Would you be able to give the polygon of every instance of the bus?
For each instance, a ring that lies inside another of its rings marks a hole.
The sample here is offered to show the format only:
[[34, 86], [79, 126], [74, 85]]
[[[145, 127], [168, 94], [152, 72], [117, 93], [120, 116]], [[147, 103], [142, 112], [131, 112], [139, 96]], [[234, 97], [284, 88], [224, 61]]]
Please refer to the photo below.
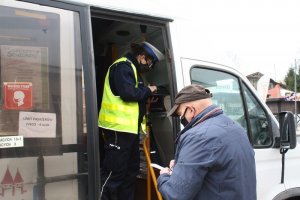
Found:
[[[296, 172], [300, 165], [300, 150], [297, 141], [293, 114], [284, 112], [274, 115], [258, 95], [256, 91], [244, 75], [238, 71], [219, 43], [215, 35], [210, 34], [209, 26], [203, 26], [205, 19], [193, 19], [186, 17], [175, 11], [176, 5], [170, 0], [155, 2], [147, 0], [134, 1], [124, 0], [68, 0], [0, 0], [0, 77], [1, 81], [0, 116], [0, 199], [9, 200], [43, 200], [70, 199], [74, 200], [99, 199], [101, 185], [100, 180], [101, 160], [103, 154], [101, 132], [98, 126], [98, 114], [101, 103], [104, 78], [108, 68], [114, 60], [127, 52], [131, 43], [149, 42], [164, 52], [165, 60], [157, 64], [155, 68], [144, 76], [145, 82], [159, 86], [157, 103], [152, 106], [147, 116], [151, 124], [150, 141], [154, 149], [152, 159], [158, 159], [160, 165], [166, 166], [173, 157], [175, 149], [174, 140], [176, 135], [182, 128], [178, 119], [166, 116], [174, 102], [174, 97], [179, 90], [192, 83], [200, 84], [208, 88], [213, 94], [213, 102], [223, 109], [225, 114], [243, 126], [255, 151], [257, 178], [257, 197], [261, 200], [271, 199], [275, 200], [300, 198], [300, 174]], [[147, 171], [150, 167], [145, 160], [143, 149], [141, 144], [141, 156], [140, 173], [137, 178], [137, 199], [147, 199]], [[188, 3], [185, 9], [190, 9]], [[141, 143], [145, 137], [141, 137]]]

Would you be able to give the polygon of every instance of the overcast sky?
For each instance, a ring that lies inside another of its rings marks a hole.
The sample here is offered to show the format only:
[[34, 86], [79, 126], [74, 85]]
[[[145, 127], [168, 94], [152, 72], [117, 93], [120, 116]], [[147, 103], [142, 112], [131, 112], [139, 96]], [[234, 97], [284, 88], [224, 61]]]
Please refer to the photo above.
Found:
[[242, 32], [246, 35], [249, 35], [250, 40], [246, 40], [244, 44], [237, 44], [237, 54], [240, 59], [241, 64], [250, 66], [246, 72], [260, 71], [264, 73], [268, 73], [274, 79], [279, 80], [283, 80], [288, 71], [289, 68], [295, 64], [295, 59], [300, 60], [300, 1], [295, 1], [273, 0], [271, 1], [261, 1], [263, 2], [268, 2], [264, 4], [252, 4], [253, 6], [248, 9], [243, 10], [248, 14], [246, 14], [244, 23], [249, 24], [250, 28], [248, 32]]
[[[295, 59], [299, 60], [300, 65], [300, 0], [202, 0], [144, 0], [142, 3], [141, 0], [130, 0], [125, 4], [130, 8], [140, 10], [139, 7], [155, 13], [163, 14], [172, 13], [176, 16], [180, 15], [187, 18], [194, 19], [196, 23], [203, 23], [207, 26], [203, 30], [209, 31], [213, 39], [218, 39], [218, 44], [227, 55], [232, 58], [236, 65], [240, 66], [240, 71], [245, 75], [257, 72], [265, 74], [269, 74], [271, 78], [278, 81], [283, 80], [290, 67], [295, 65]], [[117, 4], [122, 4], [123, 0], [113, 0]], [[100, 0], [103, 2], [111, 3], [111, 0]], [[98, 0], [88, 0], [91, 1], [100, 1]]]
[[230, 0], [222, 1], [212, 0], [210, 1], [194, 1], [194, 8], [199, 9], [198, 12], [187, 12], [188, 15], [202, 15], [209, 23], [218, 24], [218, 26], [226, 27], [226, 30], [219, 29], [220, 34], [227, 39], [223, 39], [229, 55], [233, 58], [237, 65], [242, 65], [243, 69], [242, 73], [246, 75], [259, 71], [265, 74], [269, 74], [272, 78], [278, 81], [283, 80], [289, 68], [295, 64], [295, 59], [299, 60], [298, 62], [300, 65], [300, 1], [296, 0], [254, 0], [250, 1], [236, 0]]

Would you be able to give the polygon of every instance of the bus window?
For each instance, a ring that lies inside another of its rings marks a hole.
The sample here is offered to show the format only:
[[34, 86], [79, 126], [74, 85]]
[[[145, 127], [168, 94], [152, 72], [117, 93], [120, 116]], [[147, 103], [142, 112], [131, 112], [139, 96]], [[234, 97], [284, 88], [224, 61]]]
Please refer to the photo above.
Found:
[[1, 199], [86, 199], [86, 170], [84, 157], [85, 149], [85, 126], [84, 122], [85, 118], [83, 72], [81, 38], [79, 19], [79, 13], [67, 10], [14, 1], [1, 1], [0, 6], [0, 78], [1, 82], [0, 109], [0, 187]]

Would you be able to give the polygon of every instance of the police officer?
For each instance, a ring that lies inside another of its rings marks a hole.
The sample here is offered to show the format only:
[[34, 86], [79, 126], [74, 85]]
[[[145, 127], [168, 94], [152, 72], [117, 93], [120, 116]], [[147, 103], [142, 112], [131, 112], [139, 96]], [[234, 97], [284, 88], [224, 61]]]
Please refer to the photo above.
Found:
[[151, 70], [156, 63], [164, 59], [164, 55], [159, 50], [149, 43], [143, 42], [140, 44], [132, 44], [130, 53], [114, 62], [110, 67], [106, 75], [102, 100], [101, 107], [99, 114], [98, 124], [102, 129], [102, 133], [105, 141], [103, 166], [101, 170], [101, 200], [117, 198], [119, 200], [133, 200], [134, 198], [136, 177], [139, 171], [139, 135], [143, 118], [146, 112], [146, 103], [149, 96], [158, 89], [156, 86], [145, 86], [141, 76], [141, 74]]

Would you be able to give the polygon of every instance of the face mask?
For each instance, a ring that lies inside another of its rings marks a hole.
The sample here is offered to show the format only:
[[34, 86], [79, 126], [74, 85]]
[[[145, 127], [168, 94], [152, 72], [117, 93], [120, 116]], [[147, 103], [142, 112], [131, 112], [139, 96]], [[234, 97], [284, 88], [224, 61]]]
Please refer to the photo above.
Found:
[[188, 108], [186, 108], [181, 118], [180, 119], [181, 124], [185, 127], [188, 123], [189, 123], [185, 117], [185, 116], [187, 109]]
[[[145, 59], [146, 63], [144, 65], [141, 61], [139, 64], [138, 69], [139, 67], [139, 72], [143, 73], [148, 72], [153, 68], [155, 63], [148, 58], [145, 57]], [[150, 62], [150, 66], [149, 64]]]
[[146, 64], [144, 64], [140, 63], [139, 66], [139, 71], [142, 73], [147, 72], [151, 70], [151, 68], [148, 68], [150, 67]]

